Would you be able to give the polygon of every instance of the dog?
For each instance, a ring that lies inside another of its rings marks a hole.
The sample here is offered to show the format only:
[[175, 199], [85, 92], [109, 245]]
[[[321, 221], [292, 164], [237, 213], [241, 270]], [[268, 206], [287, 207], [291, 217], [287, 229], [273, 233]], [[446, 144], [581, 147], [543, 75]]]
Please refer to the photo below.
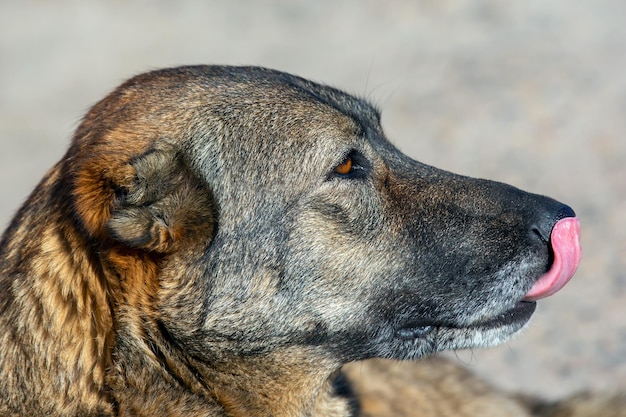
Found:
[[372, 358], [413, 360], [447, 350], [492, 346], [502, 342], [524, 327], [535, 310], [536, 301], [559, 290], [572, 276], [580, 259], [578, 218], [568, 205], [497, 182], [459, 176], [418, 162], [399, 152], [386, 138], [380, 126], [380, 112], [368, 102], [333, 88], [274, 70], [255, 67], [193, 66], [152, 71], [130, 79], [90, 109], [77, 129], [67, 154], [48, 172], [9, 225], [0, 242], [0, 416], [274, 416], [355, 416], [361, 406], [341, 368], [345, 364]]

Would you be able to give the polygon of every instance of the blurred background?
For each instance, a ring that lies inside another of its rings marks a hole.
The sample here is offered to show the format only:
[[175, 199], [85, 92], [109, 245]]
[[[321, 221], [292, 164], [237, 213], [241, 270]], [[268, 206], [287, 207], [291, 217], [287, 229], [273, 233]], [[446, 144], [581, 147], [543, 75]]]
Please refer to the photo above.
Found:
[[619, 0], [535, 0], [512, 2], [493, 0], [365, 0], [147, 1], [64, 1], [0, 0], [0, 223], [3, 227], [47, 169], [62, 156], [82, 115], [93, 104], [129, 76], [159, 67], [203, 63], [262, 65], [284, 70], [367, 97], [383, 109], [383, 125], [391, 141], [419, 161], [464, 174], [507, 182], [532, 192], [546, 194], [574, 206], [582, 222], [584, 260], [574, 280], [556, 296], [540, 302], [531, 326], [521, 337], [495, 349], [450, 354], [456, 360], [502, 388], [555, 398], [584, 388], [617, 390], [626, 388], [626, 103], [626, 2]]

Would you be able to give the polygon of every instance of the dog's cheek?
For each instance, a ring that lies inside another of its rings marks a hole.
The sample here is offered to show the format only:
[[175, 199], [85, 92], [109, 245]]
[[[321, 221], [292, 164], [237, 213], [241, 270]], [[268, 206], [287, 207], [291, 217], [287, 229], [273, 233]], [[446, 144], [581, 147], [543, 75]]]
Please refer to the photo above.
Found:
[[[378, 317], [371, 317], [373, 294], [383, 291], [391, 284], [389, 277], [395, 275], [396, 271], [402, 269], [402, 257], [398, 251], [389, 250], [384, 234], [378, 232], [375, 238], [369, 229], [364, 237], [358, 230], [353, 230], [347, 217], [333, 215], [334, 221], [329, 220], [327, 211], [304, 213], [298, 220], [297, 234], [292, 235], [289, 244], [290, 250], [286, 265], [286, 276], [300, 276], [295, 283], [288, 284], [295, 288], [292, 292], [300, 295], [300, 304], [308, 307], [324, 325], [328, 336], [332, 339], [336, 335], [342, 335], [341, 339], [349, 339], [358, 344], [361, 334], [373, 331], [377, 326]], [[299, 290], [304, 287], [306, 291]]]

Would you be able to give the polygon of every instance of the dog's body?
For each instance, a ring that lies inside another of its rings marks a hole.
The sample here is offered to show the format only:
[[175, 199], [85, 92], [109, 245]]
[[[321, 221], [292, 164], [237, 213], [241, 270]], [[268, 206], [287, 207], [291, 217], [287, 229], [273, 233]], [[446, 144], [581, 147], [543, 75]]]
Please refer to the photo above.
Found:
[[371, 358], [414, 359], [443, 350], [497, 345], [523, 326], [534, 310], [534, 300], [556, 289], [539, 288], [534, 284], [552, 265], [550, 234], [557, 221], [575, 216], [566, 205], [498, 183], [461, 177], [420, 164], [401, 154], [383, 138], [378, 112], [367, 103], [339, 91], [286, 74], [261, 68], [188, 67], [152, 72], [131, 79], [91, 109], [78, 129], [68, 153], [47, 175], [15, 217], [0, 245], [0, 416], [351, 416], [358, 410], [337, 373], [344, 363]]

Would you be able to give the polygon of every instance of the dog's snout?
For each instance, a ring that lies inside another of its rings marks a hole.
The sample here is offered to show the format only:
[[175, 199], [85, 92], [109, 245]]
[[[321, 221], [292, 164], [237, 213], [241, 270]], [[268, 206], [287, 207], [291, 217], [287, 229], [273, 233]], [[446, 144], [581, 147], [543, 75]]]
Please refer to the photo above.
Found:
[[559, 220], [570, 217], [576, 217], [574, 210], [570, 207], [564, 204], [555, 201], [551, 201], [551, 204], [547, 204], [537, 215], [536, 221], [531, 226], [531, 232], [543, 242], [547, 243], [550, 241], [550, 237], [553, 227]]

